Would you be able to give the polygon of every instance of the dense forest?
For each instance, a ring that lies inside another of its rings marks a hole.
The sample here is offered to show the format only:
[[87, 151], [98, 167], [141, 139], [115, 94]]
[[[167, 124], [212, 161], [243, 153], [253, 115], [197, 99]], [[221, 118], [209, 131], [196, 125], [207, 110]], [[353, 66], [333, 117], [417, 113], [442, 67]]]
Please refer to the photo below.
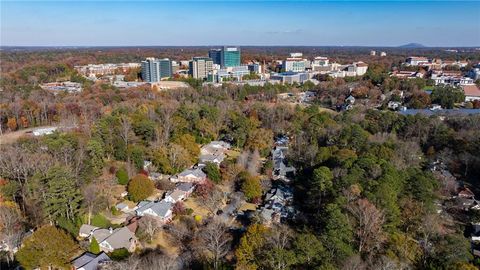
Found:
[[[121, 90], [107, 84], [88, 82], [73, 70], [72, 65], [96, 62], [116, 62], [137, 61], [149, 54], [161, 55], [157, 49], [143, 49], [134, 54], [134, 48], [105, 50], [91, 49], [30, 52], [14, 51], [2, 54], [2, 73], [0, 99], [0, 124], [4, 134], [31, 127], [53, 125], [63, 127], [60, 131], [41, 137], [25, 136], [9, 144], [0, 144], [0, 236], [14, 246], [23, 241], [17, 253], [2, 252], [2, 269], [21, 265], [27, 269], [38, 267], [68, 268], [72, 258], [86, 250], [98, 250], [94, 241], [88, 244], [77, 239], [80, 225], [87, 222], [105, 227], [117, 226], [105, 218], [106, 211], [115, 215], [114, 205], [119, 201], [114, 191], [120, 186], [128, 189], [131, 201], [138, 202], [152, 194], [153, 189], [165, 190], [171, 183], [162, 179], [153, 183], [145, 177], [144, 161], [149, 160], [160, 174], [174, 175], [195, 164], [202, 145], [214, 140], [228, 141], [239, 155], [227, 158], [219, 167], [207, 167], [208, 182], [195, 190], [195, 198], [212, 211], [201, 220], [179, 205], [174, 221], [161, 229], [175, 252], [162, 245], [129, 253], [122, 250], [109, 255], [115, 261], [104, 269], [466, 269], [479, 269], [480, 261], [473, 257], [467, 231], [476, 214], [446, 210], [440, 213], [439, 207], [447, 205], [460, 188], [468, 187], [478, 195], [480, 183], [480, 116], [457, 116], [445, 117], [403, 114], [382, 109], [381, 94], [394, 96], [396, 90], [403, 90], [413, 107], [424, 108], [435, 99], [447, 107], [458, 99], [455, 90], [438, 88], [434, 96], [426, 96], [419, 91], [432, 82], [421, 79], [407, 82], [387, 77], [390, 67], [412, 52], [405, 49], [391, 49], [396, 56], [372, 65], [364, 78], [326, 80], [317, 85], [267, 85], [263, 87], [225, 85], [218, 87], [196, 85], [188, 89], [158, 92], [145, 87]], [[220, 221], [216, 211], [222, 204], [218, 198], [221, 187], [228, 186], [250, 203], [259, 205], [275, 181], [271, 181], [272, 165], [270, 154], [275, 138], [287, 136], [290, 142], [287, 158], [297, 171], [292, 182], [296, 218], [267, 227], [256, 213], [233, 226]], [[84, 83], [83, 93], [54, 95], [38, 88], [39, 83], [53, 81], [63, 78]], [[318, 94], [311, 106], [294, 105], [277, 99], [279, 92], [311, 90]], [[342, 112], [330, 111], [347, 97], [350, 88], [360, 101], [380, 104], [379, 109], [365, 106]], [[297, 48], [311, 54], [333, 53], [339, 61], [359, 56], [358, 50]], [[207, 50], [203, 48], [165, 48], [160, 51], [173, 58], [187, 58]], [[279, 48], [265, 50], [246, 47], [245, 59], [263, 60], [258, 55], [276, 56], [288, 50]], [[147, 246], [158, 229], [153, 230], [145, 218], [139, 224], [139, 239]], [[453, 181], [440, 176], [431, 166], [440, 163], [459, 180]], [[418, 49], [425, 54], [434, 54], [430, 49]], [[478, 61], [478, 54], [470, 54]]]

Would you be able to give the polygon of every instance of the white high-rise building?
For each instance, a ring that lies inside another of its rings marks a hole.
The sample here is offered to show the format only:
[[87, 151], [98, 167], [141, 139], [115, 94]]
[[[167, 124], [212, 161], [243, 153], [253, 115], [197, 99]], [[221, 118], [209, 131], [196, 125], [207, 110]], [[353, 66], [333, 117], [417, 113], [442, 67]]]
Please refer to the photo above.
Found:
[[287, 72], [291, 71], [296, 72], [301, 72], [305, 71], [306, 66], [305, 65], [305, 59], [299, 58], [287, 58], [287, 59], [283, 61], [282, 68]]
[[213, 61], [211, 58], [205, 57], [194, 57], [189, 63], [189, 73], [193, 78], [198, 79], [205, 79], [207, 78], [209, 73], [212, 72], [213, 68]]

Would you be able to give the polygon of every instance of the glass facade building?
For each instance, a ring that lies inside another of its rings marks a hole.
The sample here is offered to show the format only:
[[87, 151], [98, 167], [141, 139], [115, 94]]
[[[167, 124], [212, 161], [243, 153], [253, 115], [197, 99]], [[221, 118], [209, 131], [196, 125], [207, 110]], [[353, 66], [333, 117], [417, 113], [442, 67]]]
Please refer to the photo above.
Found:
[[240, 48], [238, 47], [227, 47], [225, 46], [222, 50], [222, 59], [223, 61], [221, 66], [224, 67], [229, 67], [240, 66], [241, 60]]
[[212, 59], [213, 63], [219, 65], [223, 64], [222, 63], [222, 50], [220, 49], [211, 49], [209, 52], [209, 58]]
[[241, 55], [240, 48], [238, 47], [233, 47], [225, 46], [221, 49], [213, 49], [209, 51], [209, 58], [211, 58], [214, 64], [218, 64], [219, 65], [223, 68], [224, 67], [229, 67], [240, 66], [241, 60]]
[[141, 69], [142, 79], [146, 82], [157, 82], [164, 78], [168, 78], [172, 76], [172, 63], [168, 58], [162, 59], [148, 58], [144, 61], [142, 61], [141, 65], [142, 71]]

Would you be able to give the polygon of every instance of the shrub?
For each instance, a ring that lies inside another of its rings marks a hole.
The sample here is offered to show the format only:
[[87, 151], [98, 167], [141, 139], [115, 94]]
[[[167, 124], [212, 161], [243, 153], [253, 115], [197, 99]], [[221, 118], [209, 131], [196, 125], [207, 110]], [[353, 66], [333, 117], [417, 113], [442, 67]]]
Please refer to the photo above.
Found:
[[196, 215], [195, 214], [194, 219], [197, 223], [200, 223], [202, 220], [202, 216], [198, 215]]
[[222, 180], [222, 176], [216, 164], [209, 162], [208, 161], [206, 165], [203, 169], [203, 170], [209, 179], [213, 182], [217, 184]]
[[93, 237], [89, 247], [89, 251], [94, 254], [99, 254], [101, 252], [99, 244], [95, 237]]
[[117, 249], [110, 253], [109, 256], [112, 260], [118, 261], [126, 259], [130, 254], [127, 249], [123, 248], [119, 249]]
[[114, 174], [116, 174], [117, 170], [118, 169], [114, 166], [110, 166], [109, 171], [109, 173], [113, 175]]
[[77, 236], [79, 231], [80, 226], [78, 220], [74, 221], [71, 220], [64, 217], [61, 217], [57, 218], [57, 223], [58, 227], [59, 227], [70, 233], [73, 236]]
[[125, 168], [122, 167], [116, 172], [117, 182], [122, 185], [127, 185], [128, 183], [129, 177], [128, 179], [128, 174]]
[[182, 215], [186, 214], [186, 210], [183, 202], [179, 201], [173, 205], [173, 207], [172, 211], [174, 215]]

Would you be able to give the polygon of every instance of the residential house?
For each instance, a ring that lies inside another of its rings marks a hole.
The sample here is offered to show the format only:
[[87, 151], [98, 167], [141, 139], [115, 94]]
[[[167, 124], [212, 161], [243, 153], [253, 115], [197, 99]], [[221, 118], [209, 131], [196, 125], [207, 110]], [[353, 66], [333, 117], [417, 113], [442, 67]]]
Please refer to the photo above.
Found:
[[471, 236], [471, 240], [475, 242], [478, 241], [480, 241], [480, 223], [472, 223], [472, 227], [473, 231]]
[[98, 227], [86, 224], [82, 224], [79, 230], [79, 237], [84, 238], [90, 237], [90, 235], [96, 230], [100, 228]]
[[264, 206], [260, 210], [260, 214], [264, 221], [268, 223], [273, 221], [274, 222], [279, 222], [283, 219], [289, 219], [295, 217], [295, 208], [291, 205], [293, 198], [293, 191], [288, 187], [283, 185], [271, 189], [265, 196], [265, 202]]
[[474, 248], [472, 253], [474, 253], [472, 254], [476, 257], [480, 257], [480, 249], [478, 249]]
[[97, 255], [87, 252], [86, 252], [72, 261], [71, 263], [73, 267], [74, 270], [97, 270], [98, 266], [103, 263], [110, 261], [110, 258], [103, 252]]
[[345, 100], [345, 102], [351, 105], [353, 105], [355, 102], [355, 98], [351, 95], [349, 95]]
[[465, 198], [467, 198], [474, 199], [475, 195], [469, 188], [465, 187], [466, 188], [462, 188], [458, 193], [458, 197]]
[[174, 190], [166, 194], [164, 201], [165, 199], [165, 201], [173, 204], [177, 202], [185, 200], [188, 197], [187, 192], [178, 189], [174, 189]]
[[480, 203], [475, 199], [475, 195], [474, 194], [470, 189], [465, 187], [460, 190], [457, 194], [456, 200], [457, 206], [457, 207], [462, 209], [466, 211], [472, 208], [478, 208]]
[[41, 136], [53, 134], [59, 128], [55, 127], [48, 127], [46, 128], [38, 128], [33, 130], [32, 133], [35, 136]]
[[161, 222], [166, 223], [170, 221], [173, 217], [173, 210], [172, 212], [173, 205], [171, 202], [164, 200], [155, 202], [149, 201], [143, 201], [138, 204], [138, 208], [136, 210], [136, 214], [139, 216], [143, 216], [147, 215], [155, 218]]
[[412, 56], [408, 58], [407, 57], [406, 63], [411, 66], [419, 66], [424, 65], [429, 63], [429, 62], [428, 58], [424, 57], [418, 57]]
[[295, 174], [296, 170], [293, 166], [287, 166], [286, 161], [286, 154], [285, 154], [288, 149], [288, 147], [284, 146], [276, 146], [272, 151], [273, 173], [273, 179], [276, 180], [278, 179], [289, 182], [288, 176]]
[[397, 110], [401, 107], [402, 103], [397, 101], [389, 101], [387, 105], [388, 108], [392, 110]]
[[117, 203], [119, 204], [115, 205], [115, 208], [120, 211], [126, 213], [130, 212], [132, 209], [131, 210], [127, 203], [123, 202], [121, 203]]
[[175, 183], [180, 182], [198, 183], [202, 183], [206, 181], [207, 177], [200, 167], [195, 167], [197, 168], [193, 168], [185, 170], [179, 174], [175, 177], [170, 177], [170, 181]]
[[97, 240], [102, 251], [107, 252], [111, 252], [117, 249], [125, 248], [130, 252], [134, 251], [138, 243], [138, 241], [135, 235], [135, 232], [128, 227], [123, 227], [115, 229], [110, 228], [108, 229], [98, 229], [94, 230], [90, 238], [90, 242], [94, 236], [96, 240]]
[[184, 200], [190, 196], [193, 193], [195, 186], [193, 183], [179, 183], [175, 188], [175, 189], [167, 194], [165, 198], [165, 201], [172, 203], [176, 203], [176, 202]]
[[264, 208], [264, 207], [259, 210], [261, 219], [263, 224], [267, 226], [269, 226], [273, 223], [280, 223], [280, 215], [273, 210], [272, 209]]
[[462, 85], [463, 91], [464, 89], [465, 98], [465, 102], [471, 102], [476, 100], [480, 100], [480, 91], [479, 87], [475, 84], [465, 84], [467, 85]]

